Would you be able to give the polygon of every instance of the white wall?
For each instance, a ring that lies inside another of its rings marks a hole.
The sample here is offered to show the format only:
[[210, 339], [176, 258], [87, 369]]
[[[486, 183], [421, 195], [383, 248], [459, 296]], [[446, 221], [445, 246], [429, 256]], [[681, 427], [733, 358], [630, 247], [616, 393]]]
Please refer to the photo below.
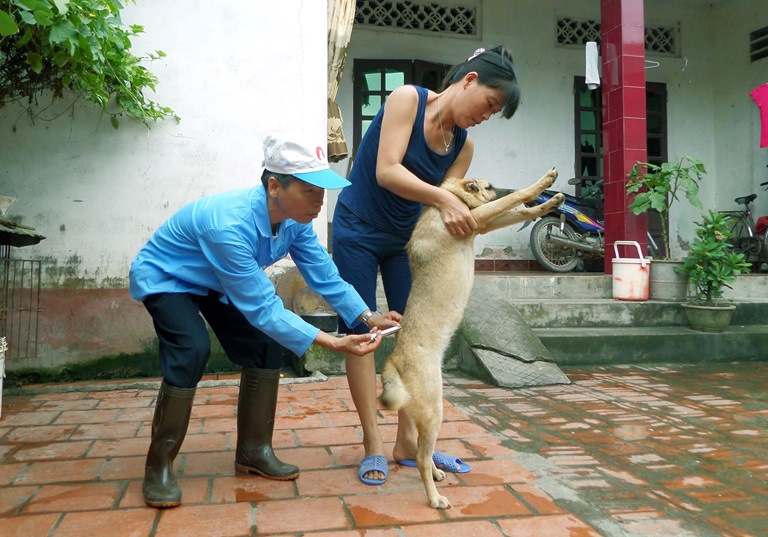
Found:
[[[89, 104], [80, 103], [55, 121], [31, 121], [14, 105], [0, 109], [0, 194], [20, 198], [8, 213], [48, 238], [38, 245], [17, 252], [19, 257], [46, 259], [46, 286], [63, 284], [68, 275], [86, 279], [89, 286], [125, 285], [130, 261], [155, 228], [183, 204], [207, 194], [256, 184], [261, 179], [262, 141], [270, 132], [303, 130], [324, 140], [326, 130], [327, 54], [326, 2], [311, 0], [286, 0], [266, 3], [241, 0], [219, 4], [197, 0], [129, 3], [123, 13], [124, 23], [144, 25], [145, 33], [134, 41], [134, 55], [161, 48], [167, 55], [164, 61], [155, 61], [150, 68], [160, 81], [153, 99], [174, 109], [183, 119], [177, 126], [172, 120], [153, 125], [149, 130], [124, 118], [117, 130]], [[42, 115], [50, 118], [71, 104], [58, 102]], [[324, 235], [327, 229], [324, 220], [316, 228]]]
[[[484, 177], [503, 187], [519, 188], [528, 184], [551, 166], [557, 166], [561, 179], [555, 186], [570, 194], [574, 191], [564, 180], [574, 175], [573, 104], [573, 76], [584, 75], [584, 51], [556, 47], [556, 16], [600, 19], [600, 2], [596, 0], [578, 2], [553, 0], [485, 0], [482, 5], [482, 38], [474, 39], [418, 34], [354, 27], [349, 51], [350, 55], [337, 99], [346, 119], [345, 136], [352, 141], [352, 67], [354, 59], [418, 59], [453, 64], [465, 59], [476, 47], [505, 43], [513, 52], [522, 91], [522, 106], [511, 120], [496, 118], [469, 130], [476, 143], [475, 158], [468, 175]], [[733, 197], [755, 191], [760, 195], [757, 214], [768, 213], [768, 192], [754, 189], [757, 183], [768, 180], [768, 172], [764, 165], [767, 150], [757, 148], [757, 110], [747, 93], [759, 83], [768, 82], [764, 61], [749, 65], [747, 54], [748, 32], [768, 24], [768, 13], [762, 0], [645, 0], [646, 25], [681, 25], [681, 56], [677, 58], [647, 56], [661, 65], [646, 70], [647, 81], [666, 83], [668, 96], [669, 160], [691, 155], [703, 161], [709, 171], [701, 195], [705, 208], [727, 208]], [[480, 254], [487, 246], [509, 258], [530, 259], [527, 230], [517, 233], [517, 227], [477, 238], [475, 251]], [[679, 243], [693, 239], [693, 221], [699, 216], [699, 209], [682, 206], [672, 211], [673, 254], [680, 255]], [[346, 174], [347, 160], [335, 168]]]
[[[712, 127], [715, 108], [715, 96], [711, 82], [712, 68], [711, 18], [712, 12], [707, 3], [687, 4], [680, 2], [670, 6], [660, 0], [645, 3], [646, 24], [650, 26], [663, 26], [680, 25], [680, 57], [675, 57], [647, 55], [648, 59], [659, 63], [658, 67], [646, 68], [646, 81], [666, 84], [667, 94], [668, 160], [678, 161], [687, 154], [702, 161], [709, 172], [702, 182], [700, 198], [705, 208], [715, 208], [715, 171], [717, 164], [714, 152], [716, 134]], [[683, 197], [681, 202], [675, 204], [671, 210], [669, 235], [673, 256], [683, 256], [681, 246], [694, 237], [694, 223], [701, 211], [689, 205]]]
[[758, 184], [768, 180], [768, 148], [759, 148], [760, 124], [759, 109], [748, 95], [755, 86], [768, 83], [768, 60], [764, 59], [750, 64], [748, 33], [768, 25], [768, 9], [765, 3], [748, 0], [736, 0], [728, 3], [719, 4], [714, 11], [712, 20], [718, 22], [710, 27], [715, 44], [712, 56], [712, 67], [711, 80], [714, 86], [715, 102], [715, 125], [723, 131], [718, 132], [715, 153], [718, 163], [718, 183], [725, 185], [717, 192], [716, 203], [719, 208], [736, 208], [733, 197], [754, 193], [759, 194], [755, 203], [756, 215], [768, 214], [768, 193]]
[[[660, 67], [646, 70], [646, 80], [665, 83], [668, 91], [668, 118], [669, 160], [678, 160], [684, 155], [692, 155], [704, 163], [708, 173], [702, 184], [701, 198], [705, 211], [709, 209], [720, 210], [741, 208], [733, 202], [735, 197], [757, 192], [756, 215], [768, 213], [768, 194], [756, 185], [768, 179], [768, 171], [765, 167], [768, 150], [759, 148], [757, 108], [748, 93], [758, 84], [768, 82], [768, 71], [765, 60], [753, 63], [749, 61], [749, 32], [768, 25], [768, 11], [760, 0], [733, 0], [714, 2], [669, 2], [654, 0], [646, 3], [646, 20], [649, 25], [680, 22], [682, 51], [678, 59], [648, 57], [660, 61]], [[673, 252], [684, 256], [681, 244], [693, 238], [695, 222], [702, 212], [683, 203], [673, 214], [670, 222]]]
[[[125, 22], [144, 24], [147, 33], [135, 41], [135, 51], [163, 49], [168, 57], [150, 67], [160, 80], [156, 100], [175, 109], [183, 117], [179, 126], [167, 121], [148, 130], [125, 119], [117, 132], [89, 104], [76, 104], [73, 113], [52, 121], [31, 121], [13, 105], [0, 110], [0, 194], [20, 197], [10, 214], [49, 238], [36, 247], [25, 248], [21, 256], [46, 260], [46, 286], [64, 285], [66, 277], [83, 278], [91, 287], [124, 285], [130, 260], [155, 228], [181, 205], [205, 194], [255, 184], [261, 172], [261, 141], [271, 130], [302, 129], [324, 136], [326, 81], [326, 3], [313, 0], [287, 0], [267, 3], [242, 0], [221, 4], [193, 0], [129, 3], [124, 12]], [[600, 18], [600, 0], [482, 0], [480, 39], [354, 28], [338, 99], [346, 124], [346, 138], [352, 142], [352, 67], [355, 58], [419, 59], [452, 64], [464, 59], [477, 47], [504, 43], [513, 51], [522, 90], [522, 106], [511, 120], [495, 118], [469, 131], [476, 141], [476, 154], [469, 175], [487, 178], [504, 187], [524, 187], [553, 165], [561, 172], [560, 189], [574, 191], [564, 181], [574, 174], [572, 77], [584, 73], [584, 52], [555, 46], [556, 15]], [[681, 24], [682, 57], [657, 59], [661, 66], [645, 71], [649, 81], [666, 83], [669, 96], [669, 159], [689, 154], [703, 160], [710, 172], [701, 197], [707, 207], [726, 208], [735, 195], [758, 192], [757, 214], [768, 213], [768, 194], [755, 186], [768, 178], [766, 150], [757, 148], [757, 108], [747, 95], [754, 86], [767, 82], [766, 61], [748, 63], [747, 33], [768, 24], [764, 0], [645, 0], [647, 24]], [[478, 238], [476, 252], [488, 247], [516, 259], [530, 259], [527, 230], [517, 233], [517, 227]], [[689, 241], [697, 211], [682, 209], [673, 213], [671, 235]], [[67, 103], [55, 103], [46, 118], [65, 110]], [[333, 167], [346, 176], [348, 159]], [[319, 234], [325, 233], [325, 222], [317, 222]]]
[[[561, 172], [561, 178], [566, 179], [573, 176], [574, 163], [573, 146], [573, 76], [583, 69], [583, 52], [560, 49], [556, 63], [552, 64], [555, 36], [554, 15], [557, 2], [552, 0], [513, 2], [485, 0], [482, 4], [482, 37], [478, 39], [445, 35], [437, 36], [354, 27], [347, 63], [337, 98], [345, 119], [345, 133], [348, 140], [352, 140], [352, 70], [354, 59], [417, 59], [453, 65], [464, 60], [477, 48], [503, 44], [509, 47], [514, 58], [522, 92], [521, 106], [511, 120], [496, 117], [469, 131], [475, 142], [475, 156], [467, 176], [485, 177], [503, 188], [520, 188], [528, 185], [554, 166]], [[518, 233], [516, 227], [477, 237], [475, 251], [481, 253], [486, 246], [498, 251], [512, 245], [513, 253], [505, 252], [505, 257], [531, 259], [528, 242], [528, 230]], [[563, 179], [557, 186], [568, 192], [574, 191]], [[348, 165], [346, 161], [337, 165], [337, 171], [346, 171]], [[599, 16], [599, 4], [595, 2], [595, 16]]]

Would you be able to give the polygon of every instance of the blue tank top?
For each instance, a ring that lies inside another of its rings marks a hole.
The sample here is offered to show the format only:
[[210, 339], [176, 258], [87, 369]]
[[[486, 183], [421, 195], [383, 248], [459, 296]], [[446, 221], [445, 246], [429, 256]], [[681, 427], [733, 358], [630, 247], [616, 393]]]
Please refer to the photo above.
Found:
[[[376, 165], [384, 107], [382, 106], [363, 137], [349, 176], [351, 185], [343, 189], [339, 196], [338, 201], [359, 218], [377, 228], [409, 237], [422, 210], [421, 203], [402, 198], [378, 185], [376, 177]], [[454, 127], [454, 142], [450, 151], [445, 154], [436, 153], [428, 144], [424, 135], [424, 122], [428, 93], [426, 88], [415, 86], [418, 94], [418, 107], [407, 149], [402, 162], [403, 166], [423, 181], [435, 186], [439, 185], [443, 180], [447, 171], [455, 161], [461, 151], [466, 140], [467, 130]]]

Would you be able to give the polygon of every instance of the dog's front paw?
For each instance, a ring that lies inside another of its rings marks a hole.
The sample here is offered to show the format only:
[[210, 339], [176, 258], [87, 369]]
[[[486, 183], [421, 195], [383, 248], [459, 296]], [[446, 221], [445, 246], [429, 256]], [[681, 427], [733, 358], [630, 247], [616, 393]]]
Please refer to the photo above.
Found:
[[548, 171], [545, 177], [549, 182], [547, 188], [551, 187], [554, 183], [558, 176], [558, 174], [555, 168], [553, 167], [552, 169]]
[[557, 193], [557, 194], [550, 199], [553, 200], [553, 205], [554, 207], [558, 207], [562, 205], [565, 201], [565, 196], [561, 193]]
[[437, 509], [447, 509], [451, 507], [451, 505], [447, 497], [439, 495], [430, 501], [430, 507]]

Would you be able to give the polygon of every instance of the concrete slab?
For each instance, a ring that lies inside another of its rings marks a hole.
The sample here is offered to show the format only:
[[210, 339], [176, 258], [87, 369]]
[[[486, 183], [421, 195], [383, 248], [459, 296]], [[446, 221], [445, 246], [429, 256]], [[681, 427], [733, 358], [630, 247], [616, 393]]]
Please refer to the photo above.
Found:
[[566, 384], [570, 382], [554, 362], [551, 352], [543, 344], [517, 309], [506, 297], [500, 296], [497, 289], [487, 281], [475, 286], [466, 311], [464, 320], [457, 334], [459, 352], [458, 361], [459, 368], [495, 385], [506, 387], [538, 386], [556, 384]]

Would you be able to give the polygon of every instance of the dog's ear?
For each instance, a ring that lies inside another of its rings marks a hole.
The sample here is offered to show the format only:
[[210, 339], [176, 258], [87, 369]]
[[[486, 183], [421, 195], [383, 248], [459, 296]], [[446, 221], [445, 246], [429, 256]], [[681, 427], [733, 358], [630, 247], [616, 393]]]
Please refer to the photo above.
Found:
[[468, 180], [465, 184], [465, 189], [469, 192], [479, 192], [480, 188], [478, 184], [475, 180]]

